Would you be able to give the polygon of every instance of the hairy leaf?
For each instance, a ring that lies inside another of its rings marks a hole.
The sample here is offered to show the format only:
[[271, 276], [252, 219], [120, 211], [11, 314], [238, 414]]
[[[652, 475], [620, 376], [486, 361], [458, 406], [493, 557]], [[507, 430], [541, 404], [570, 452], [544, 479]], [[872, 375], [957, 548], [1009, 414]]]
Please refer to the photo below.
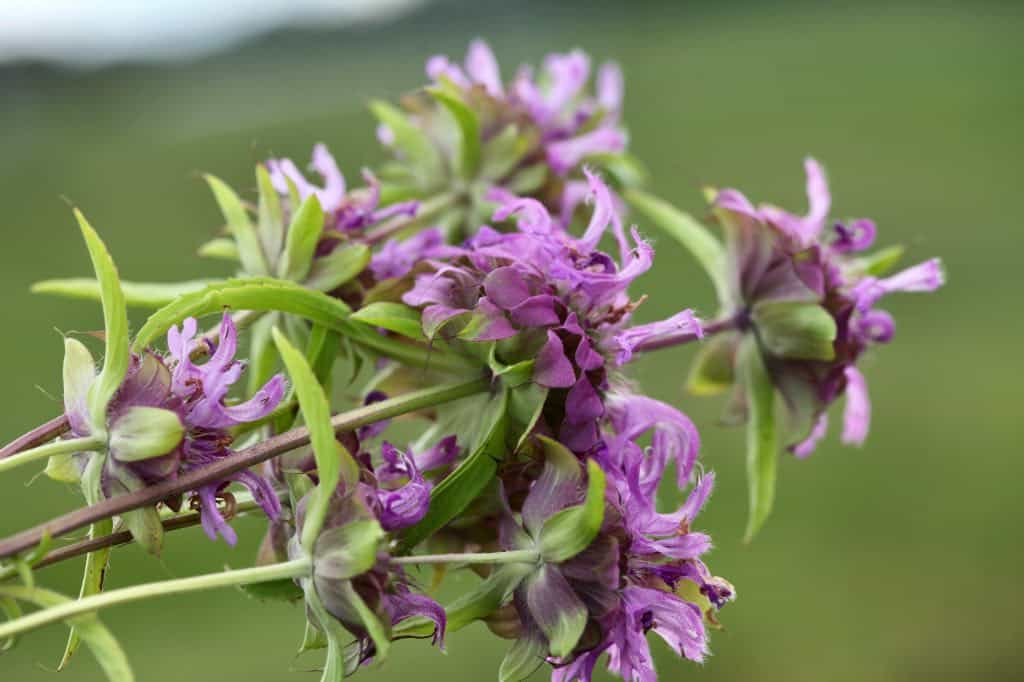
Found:
[[[121, 286], [127, 307], [156, 308], [168, 304], [179, 296], [200, 290], [220, 280], [204, 279], [173, 283], [151, 283], [122, 281]], [[44, 280], [33, 284], [30, 290], [34, 293], [49, 294], [71, 298], [97, 301], [101, 301], [101, 290], [99, 282], [90, 278], [68, 278]]]

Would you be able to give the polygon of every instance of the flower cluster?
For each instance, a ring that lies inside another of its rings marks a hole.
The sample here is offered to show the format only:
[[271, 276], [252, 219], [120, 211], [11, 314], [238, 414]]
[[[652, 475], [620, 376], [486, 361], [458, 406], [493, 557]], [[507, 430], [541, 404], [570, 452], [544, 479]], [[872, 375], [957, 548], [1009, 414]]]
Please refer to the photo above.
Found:
[[[282, 375], [275, 376], [245, 403], [228, 403], [228, 392], [239, 379], [246, 366], [235, 358], [238, 334], [229, 314], [224, 314], [217, 343], [207, 338], [196, 339], [197, 323], [193, 317], [168, 332], [169, 355], [165, 358], [150, 351], [131, 356], [126, 377], [107, 408], [107, 429], [109, 433], [109, 457], [105, 457], [100, 481], [103, 494], [108, 497], [166, 480], [207, 466], [231, 454], [232, 428], [256, 422], [270, 415], [282, 400], [286, 384]], [[217, 499], [233, 481], [246, 486], [272, 521], [282, 510], [277, 496], [265, 479], [247, 470], [205, 484], [190, 494], [201, 510], [202, 526], [212, 540], [219, 534], [232, 546], [238, 538], [217, 507]], [[86, 408], [89, 391], [95, 381], [93, 362], [86, 347], [70, 338], [65, 369], [65, 410], [73, 435], [83, 437], [96, 432]], [[85, 471], [95, 454], [83, 453], [75, 457], [76, 479]], [[192, 361], [196, 354], [210, 355], [206, 362], [198, 366]], [[180, 507], [180, 499], [163, 500], [174, 509]]]
[[[627, 326], [638, 302], [630, 299], [627, 291], [631, 283], [652, 266], [653, 250], [633, 228], [629, 241], [608, 189], [595, 174], [586, 173], [595, 206], [584, 236], [575, 239], [537, 200], [502, 194], [494, 220], [516, 219], [516, 230], [504, 234], [486, 226], [444, 260], [434, 260], [434, 271], [418, 275], [413, 288], [403, 296], [403, 302], [422, 309], [423, 330], [428, 336], [447, 335], [471, 342], [499, 342], [500, 361], [509, 364], [535, 357], [533, 381], [553, 391], [550, 401], [560, 414], [550, 425], [559, 439], [574, 451], [585, 452], [598, 441], [597, 421], [606, 413], [602, 396], [609, 386], [608, 370], [630, 359], [635, 345], [667, 333], [685, 331], [700, 333], [700, 324], [689, 309], [659, 323], [632, 327]], [[596, 247], [610, 227], [619, 247], [619, 262]]]
[[[501, 682], [522, 681], [547, 662], [554, 682], [590, 682], [600, 661], [628, 682], [657, 682], [648, 635], [653, 632], [682, 658], [703, 662], [719, 610], [737, 596], [734, 587], [706, 566], [712, 538], [693, 527], [716, 481], [699, 463], [701, 437], [694, 423], [674, 406], [645, 395], [628, 379], [629, 365], [638, 354], [686, 343], [701, 344], [688, 383], [697, 394], [732, 389], [725, 416], [749, 423], [750, 537], [762, 526], [774, 500], [777, 395], [793, 421], [789, 446], [799, 457], [811, 453], [827, 428], [827, 409], [845, 396], [843, 441], [860, 444], [869, 430], [870, 406], [860, 360], [868, 348], [891, 341], [895, 323], [877, 304], [892, 291], [935, 291], [945, 280], [938, 259], [889, 275], [897, 250], [868, 254], [877, 230], [870, 220], [829, 222], [830, 194], [820, 165], [807, 160], [809, 214], [800, 217], [770, 205], [756, 206], [733, 188], [711, 193], [712, 211], [726, 237], [719, 241], [698, 222], [637, 189], [621, 120], [624, 77], [614, 63], [598, 68], [592, 90], [589, 58], [579, 50], [547, 56], [538, 74], [524, 66], [506, 82], [489, 47], [475, 40], [462, 65], [438, 56], [427, 62], [428, 85], [404, 99], [402, 109], [377, 101], [378, 133], [393, 158], [352, 190], [325, 145], [314, 146], [309, 175], [288, 158], [257, 165], [258, 200], [248, 203], [217, 178], [207, 177], [231, 235], [208, 243], [200, 253], [237, 261], [240, 273], [232, 279], [162, 285], [123, 282], [97, 233], [78, 215], [98, 280], [93, 288], [104, 306], [106, 356], [101, 372], [82, 342], [65, 341], [64, 415], [2, 448], [0, 471], [48, 457], [50, 477], [82, 484], [94, 537], [62, 549], [65, 558], [114, 543], [112, 516], [155, 553], [164, 528], [200, 523], [212, 539], [238, 540], [219, 503], [236, 512], [233, 484], [249, 489], [243, 512], [263, 508], [269, 525], [254, 568], [112, 592], [95, 601], [107, 554], [91, 553], [78, 602], [60, 602], [60, 619], [97, 629], [96, 607], [153, 595], [238, 583], [259, 596], [303, 603], [308, 621], [302, 650], [326, 649], [323, 682], [337, 682], [366, 663], [385, 659], [393, 641], [426, 637], [442, 648], [446, 635], [479, 620], [513, 643], [498, 672]], [[719, 316], [702, 321], [682, 299], [668, 319], [636, 325], [637, 280], [654, 266], [654, 248], [624, 220], [626, 201], [689, 248], [706, 269], [722, 301]], [[4, 587], [46, 557], [47, 537], [83, 526], [79, 515], [0, 541], [0, 594], [5, 603], [26, 593]], [[480, 580], [444, 607], [420, 588], [416, 566], [438, 566], [434, 578], [471, 566]], [[131, 341], [126, 310], [130, 303], [158, 307]], [[4, 639], [47, 620], [35, 614], [3, 624]], [[116, 645], [99, 652], [107, 670], [128, 670]], [[83, 296], [81, 280], [47, 282], [44, 290]], [[229, 395], [250, 365], [249, 400]], [[200, 334], [198, 317], [223, 313], [219, 328]], [[185, 495], [200, 514], [178, 519]], [[166, 331], [167, 354], [149, 348]], [[668, 512], [658, 491], [675, 497]]]
[[861, 445], [869, 428], [870, 410], [866, 382], [856, 363], [871, 345], [888, 343], [894, 335], [893, 317], [874, 306], [884, 295], [895, 292], [931, 292], [942, 286], [945, 277], [938, 259], [933, 259], [886, 277], [880, 276], [895, 262], [891, 251], [865, 257], [864, 252], [874, 244], [877, 226], [869, 219], [828, 222], [831, 197], [822, 167], [812, 159], [805, 161], [809, 213], [801, 217], [769, 204], [756, 207], [740, 192], [728, 188], [717, 193], [714, 200], [715, 212], [728, 231], [730, 300], [725, 302], [725, 315], [734, 320], [740, 332], [723, 335], [707, 353], [722, 358], [735, 358], [742, 333], [756, 333], [771, 378], [783, 397], [801, 436], [790, 448], [801, 458], [810, 454], [827, 429], [827, 408], [841, 396], [847, 396], [842, 441]]

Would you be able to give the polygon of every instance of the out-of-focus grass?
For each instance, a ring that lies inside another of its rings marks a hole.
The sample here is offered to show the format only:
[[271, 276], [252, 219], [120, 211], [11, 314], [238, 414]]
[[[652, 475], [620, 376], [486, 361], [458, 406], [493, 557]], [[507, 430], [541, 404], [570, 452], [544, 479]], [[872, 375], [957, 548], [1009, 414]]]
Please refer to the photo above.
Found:
[[[753, 198], [803, 208], [801, 158], [813, 152], [829, 169], [837, 214], [876, 218], [883, 243], [907, 243], [912, 261], [941, 254], [952, 282], [941, 294], [887, 301], [899, 327], [896, 341], [867, 360], [876, 416], [864, 450], [841, 449], [832, 437], [809, 462], [783, 461], [776, 514], [750, 547], [739, 543], [745, 511], [741, 434], [714, 426], [718, 405], [681, 394], [689, 350], [670, 351], [641, 361], [635, 374], [647, 392], [682, 405], [703, 427], [705, 465], [719, 471], [719, 487], [701, 523], [717, 540], [711, 568], [736, 582], [740, 600], [722, 615], [728, 629], [713, 636], [714, 656], [700, 669], [658, 650], [662, 678], [827, 680], [1021, 679], [1018, 492], [1024, 468], [1019, 451], [1020, 233], [1016, 221], [1022, 154], [1021, 17], [1008, 5], [837, 7], [794, 4], [717, 9], [548, 7], [539, 4], [498, 8], [499, 18], [448, 4], [395, 26], [330, 37], [282, 36], [238, 53], [183, 66], [59, 74], [36, 68], [0, 72], [1, 287], [6, 321], [0, 341], [4, 394], [0, 433], [10, 437], [58, 411], [60, 330], [94, 330], [101, 321], [95, 305], [29, 297], [26, 286], [38, 277], [87, 274], [88, 262], [62, 195], [79, 205], [105, 236], [126, 278], [155, 280], [220, 274], [225, 271], [191, 255], [218, 223], [216, 209], [194, 171], [211, 171], [241, 187], [251, 186], [251, 163], [273, 152], [305, 159], [314, 140], [328, 142], [350, 174], [379, 158], [364, 101], [371, 96], [392, 96], [421, 82], [421, 61], [434, 50], [458, 53], [475, 34], [491, 38], [505, 65], [575, 45], [622, 61], [628, 76], [628, 114], [634, 151], [650, 165], [655, 191], [699, 213], [701, 183], [739, 186]], [[292, 659], [301, 634], [301, 609], [255, 603], [231, 591], [125, 607], [104, 615], [127, 649], [141, 680], [275, 680], [298, 678], [319, 659]], [[109, 585], [244, 565], [256, 551], [260, 521], [239, 522], [241, 541], [233, 551], [190, 531], [172, 535], [160, 562], [129, 549], [116, 552]], [[505, 645], [476, 627], [451, 638], [447, 658], [414, 641], [401, 644], [383, 669], [361, 673], [367, 678], [476, 680], [492, 678]], [[689, 305], [710, 314], [711, 291], [683, 250], [649, 228], [658, 250], [655, 269], [638, 287], [652, 295], [641, 314], [650, 320]], [[5, 535], [79, 503], [78, 495], [44, 479], [26, 487], [27, 471], [0, 480], [0, 531]], [[3, 680], [50, 679], [41, 669], [55, 666], [66, 633], [53, 627], [33, 634], [0, 660]], [[65, 593], [76, 590], [78, 566], [66, 565], [39, 576]], [[84, 651], [67, 675], [76, 680], [99, 680], [99, 670]]]

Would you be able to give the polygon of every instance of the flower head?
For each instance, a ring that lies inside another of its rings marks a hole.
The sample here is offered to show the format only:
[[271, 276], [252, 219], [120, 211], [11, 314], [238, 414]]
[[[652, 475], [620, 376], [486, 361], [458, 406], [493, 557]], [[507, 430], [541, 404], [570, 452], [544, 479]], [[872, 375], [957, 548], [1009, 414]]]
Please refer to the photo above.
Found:
[[[440, 334], [470, 342], [499, 342], [499, 360], [508, 364], [534, 358], [533, 381], [552, 390], [562, 416], [550, 425], [561, 441], [580, 453], [598, 442], [597, 422], [605, 413], [601, 395], [608, 387], [608, 370], [629, 359], [639, 341], [683, 328], [699, 330], [699, 323], [688, 310], [664, 322], [629, 328], [628, 323], [638, 303], [628, 296], [629, 285], [652, 266], [653, 250], [633, 228], [628, 239], [607, 187], [596, 175], [587, 173], [595, 207], [583, 237], [573, 238], [537, 200], [501, 194], [496, 219], [515, 218], [518, 230], [503, 234], [485, 226], [447, 259], [434, 261], [434, 271], [417, 275], [414, 287], [403, 296], [404, 303], [421, 308], [424, 332], [430, 337]], [[619, 260], [596, 248], [609, 228], [619, 247]]]
[[[237, 403], [228, 400], [228, 392], [244, 372], [245, 363], [235, 360], [237, 333], [229, 313], [224, 315], [217, 344], [207, 339], [196, 339], [197, 323], [192, 317], [185, 320], [180, 329], [174, 326], [168, 333], [169, 355], [165, 358], [149, 351], [131, 357], [127, 375], [107, 409], [109, 456], [105, 461], [101, 485], [106, 496], [149, 485], [207, 466], [231, 454], [231, 428], [257, 421], [272, 413], [283, 397], [285, 382], [281, 374], [274, 377], [248, 401]], [[212, 540], [219, 534], [230, 544], [235, 544], [237, 537], [217, 507], [217, 498], [227, 496], [225, 490], [233, 481], [246, 486], [272, 520], [280, 513], [279, 499], [265, 479], [249, 471], [243, 471], [191, 491], [192, 499], [199, 504], [203, 528]], [[80, 436], [90, 435], [94, 430], [85, 412], [85, 397], [94, 378], [91, 357], [77, 365], [85, 380], [66, 380], [65, 408], [74, 434]], [[160, 445], [159, 433], [170, 422], [177, 437]], [[192, 359], [199, 350], [209, 354], [209, 359], [199, 366]], [[82, 346], [72, 352], [89, 354]], [[64, 375], [69, 378], [67, 363]], [[85, 456], [79, 464], [84, 468]]]
[[[386, 180], [422, 196], [441, 196], [453, 192], [461, 196], [468, 209], [460, 216], [463, 228], [476, 228], [489, 210], [488, 192], [497, 187], [546, 202], [554, 211], [567, 207], [569, 214], [586, 185], [581, 173], [584, 162], [599, 164], [624, 154], [628, 137], [621, 126], [623, 79], [620, 68], [614, 63], [603, 64], [596, 72], [593, 89], [587, 88], [591, 78], [591, 59], [581, 50], [547, 56], [538, 72], [524, 64], [507, 83], [503, 80], [496, 58], [485, 41], [474, 40], [462, 64], [443, 56], [434, 56], [426, 63], [426, 73], [433, 83], [422, 92], [404, 99], [404, 112], [381, 104], [375, 110], [381, 121], [377, 138], [397, 156], [399, 164], [389, 168]], [[479, 156], [465, 157], [466, 148], [479, 149]]]
[[891, 341], [895, 329], [891, 315], [874, 305], [888, 293], [934, 291], [944, 283], [944, 274], [937, 258], [884, 278], [880, 275], [894, 260], [892, 250], [872, 255], [862, 254], [875, 243], [876, 225], [868, 219], [829, 223], [831, 196], [822, 167], [811, 158], [805, 162], [809, 211], [801, 217], [771, 205], [754, 206], [743, 194], [730, 188], [716, 193], [714, 211], [727, 232], [730, 300], [723, 302], [737, 332], [727, 332], [708, 345], [698, 366], [724, 377], [733, 371], [722, 365], [733, 360], [742, 333], [755, 330], [768, 372], [784, 399], [800, 436], [791, 448], [799, 457], [810, 454], [827, 429], [826, 409], [841, 396], [847, 397], [842, 441], [859, 445], [868, 433], [870, 409], [865, 379], [856, 365], [867, 348]]

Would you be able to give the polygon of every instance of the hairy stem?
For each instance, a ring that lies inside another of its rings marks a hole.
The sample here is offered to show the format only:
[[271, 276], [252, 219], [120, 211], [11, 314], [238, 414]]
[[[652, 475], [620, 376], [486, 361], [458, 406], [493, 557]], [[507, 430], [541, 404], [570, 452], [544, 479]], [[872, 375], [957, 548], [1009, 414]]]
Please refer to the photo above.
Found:
[[7, 458], [22, 451], [33, 448], [48, 442], [70, 430], [70, 425], [66, 416], [62, 414], [31, 430], [7, 444], [0, 451], [0, 460]]
[[540, 554], [535, 550], [515, 550], [486, 553], [460, 553], [429, 555], [415, 555], [390, 558], [391, 563], [399, 565], [418, 564], [453, 564], [457, 563], [468, 564], [536, 563]]
[[105, 445], [105, 440], [91, 436], [56, 441], [17, 453], [0, 461], [0, 473], [28, 463], [58, 455], [95, 450]]
[[[182, 475], [176, 478], [79, 509], [0, 541], [0, 558], [13, 556], [38, 544], [44, 536], [57, 537], [86, 526], [100, 519], [109, 518], [127, 511], [151, 505], [171, 496], [194, 490], [207, 483], [222, 480], [231, 475], [277, 456], [308, 444], [310, 439], [307, 428], [297, 428], [230, 455], [210, 465]], [[490, 379], [482, 378], [415, 391], [393, 398], [368, 405], [334, 416], [331, 421], [336, 432], [346, 431], [387, 419], [489, 391]]]
[[[303, 558], [287, 562], [271, 565], [204, 575], [187, 578], [149, 583], [111, 591], [64, 603], [54, 607], [44, 609], [0, 625], [0, 640], [50, 624], [66, 620], [111, 606], [162, 596], [285, 579], [308, 575], [311, 567], [310, 559]], [[18, 586], [0, 586], [0, 595], [18, 598]]]

